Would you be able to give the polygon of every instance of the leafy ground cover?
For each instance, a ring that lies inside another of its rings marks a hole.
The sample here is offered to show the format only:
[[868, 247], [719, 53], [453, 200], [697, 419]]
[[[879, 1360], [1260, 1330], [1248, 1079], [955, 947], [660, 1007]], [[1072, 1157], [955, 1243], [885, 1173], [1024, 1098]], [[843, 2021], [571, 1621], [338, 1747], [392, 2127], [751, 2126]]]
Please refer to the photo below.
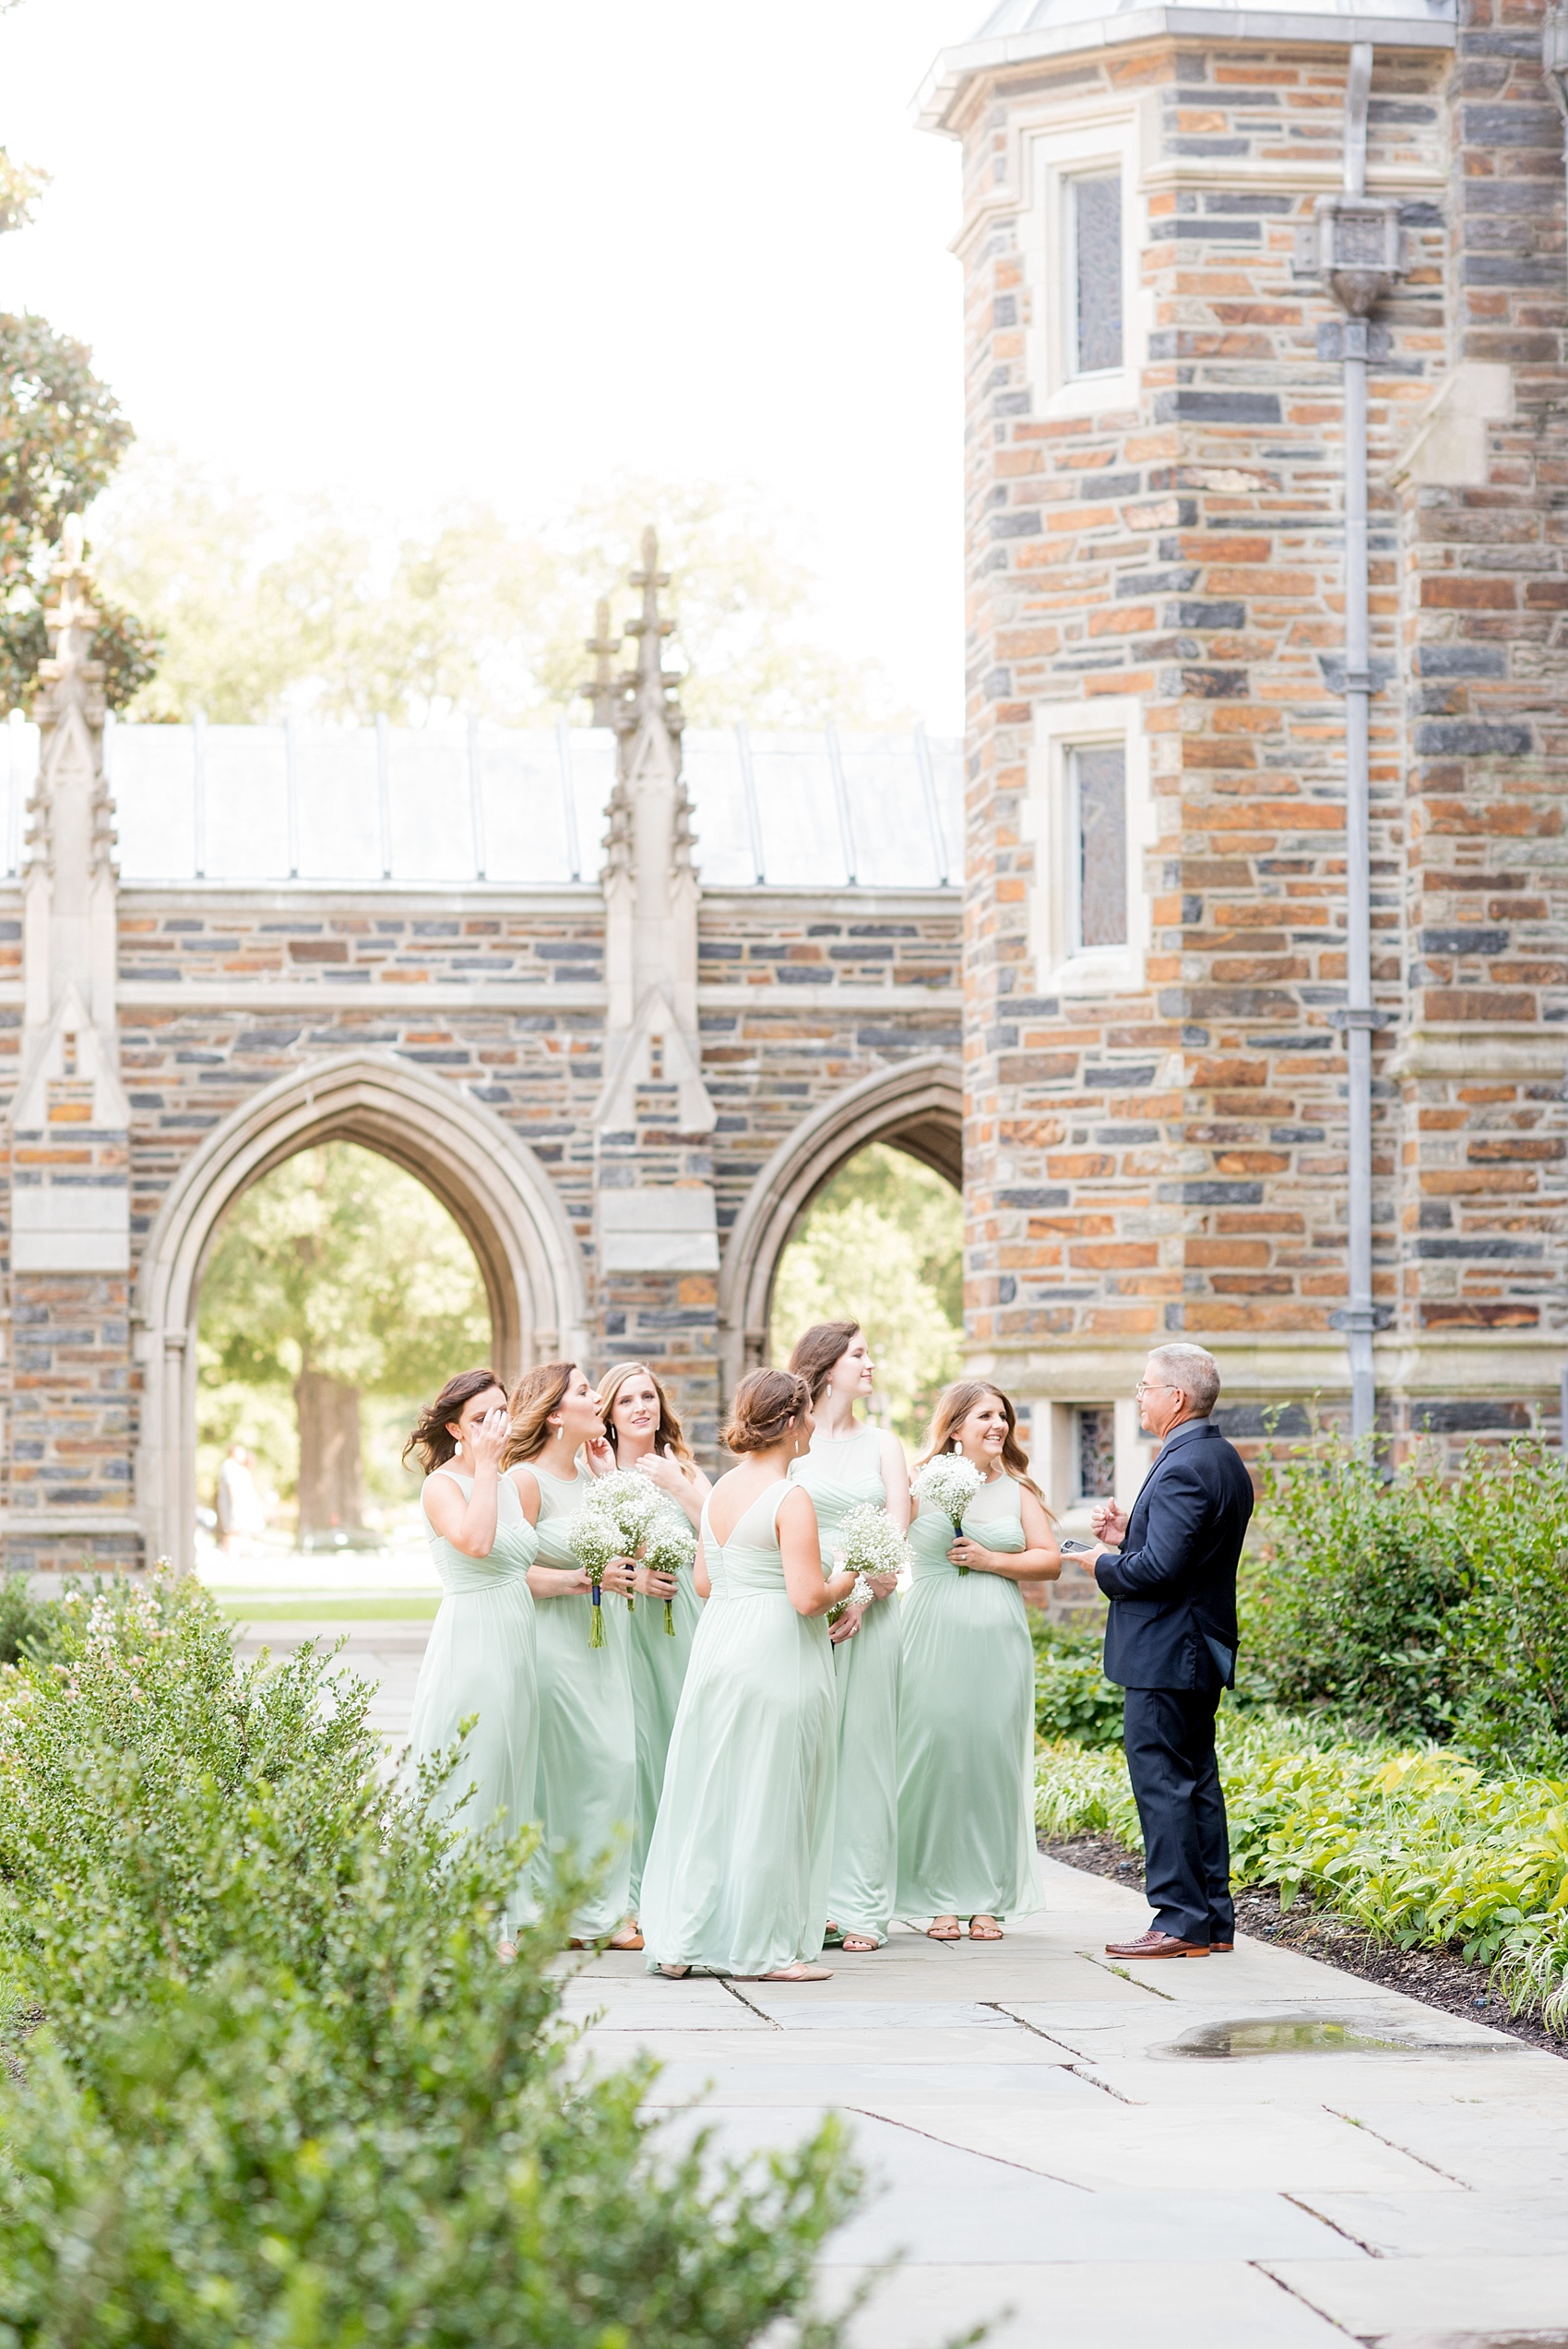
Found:
[[454, 1845], [416, 1800], [386, 1788], [361, 1692], [327, 1690], [321, 1656], [235, 1671], [228, 1625], [199, 1589], [161, 1579], [42, 1609], [11, 1588], [1, 1631], [19, 1655], [0, 1675], [0, 2349], [231, 2349], [233, 2343], [332, 2349], [622, 2349], [644, 2341], [693, 2349], [773, 2341], [834, 2349], [842, 2333], [810, 2309], [814, 2253], [854, 2203], [860, 2182], [837, 2124], [789, 2155], [737, 2168], [701, 2140], [677, 2149], [639, 2114], [647, 2070], [594, 2071], [561, 2015], [558, 1954], [579, 1886], [554, 1885], [510, 1964], [495, 1954], [499, 1897], [525, 1856], [522, 1842]]
[[[1221, 1715], [1220, 1755], [1231, 1829], [1233, 1873], [1240, 1887], [1277, 1886], [1281, 1910], [1288, 1913], [1301, 1892], [1397, 1948], [1456, 1949], [1467, 1960], [1491, 1967], [1499, 1992], [1514, 2011], [1538, 2013], [1553, 2031], [1568, 2033], [1568, 1783], [1541, 1775], [1493, 1775], [1455, 1751], [1349, 1735], [1331, 1725], [1265, 1708], [1247, 1713], [1228, 1710]], [[1051, 1840], [1108, 1833], [1134, 1852], [1142, 1843], [1123, 1758], [1118, 1748], [1061, 1741], [1040, 1746], [1037, 1779], [1037, 1825]]]

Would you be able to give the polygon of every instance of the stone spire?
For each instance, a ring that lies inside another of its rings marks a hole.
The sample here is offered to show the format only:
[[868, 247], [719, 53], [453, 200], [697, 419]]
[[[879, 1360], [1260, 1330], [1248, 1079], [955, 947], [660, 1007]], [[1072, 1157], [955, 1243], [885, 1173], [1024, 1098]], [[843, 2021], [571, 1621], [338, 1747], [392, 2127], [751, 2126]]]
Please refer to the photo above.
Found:
[[[66, 522], [45, 612], [51, 653], [41, 665], [36, 713], [41, 737], [38, 781], [31, 798], [24, 874], [24, 1020], [20, 1074], [10, 1116], [15, 1135], [33, 1135], [38, 1177], [14, 1195], [15, 1268], [41, 1271], [115, 1270], [127, 1262], [128, 1227], [123, 1143], [130, 1115], [119, 1071], [117, 1027], [117, 916], [113, 803], [103, 770], [104, 667], [92, 654], [99, 617], [85, 561], [82, 523], [74, 516]], [[74, 1165], [62, 1161], [58, 1186], [48, 1137], [68, 1127], [77, 1144]]]
[[595, 659], [594, 674], [578, 688], [580, 694], [590, 702], [593, 727], [609, 729], [614, 726], [618, 684], [612, 664], [624, 641], [623, 635], [611, 636], [611, 607], [608, 599], [600, 599], [596, 607], [594, 635], [585, 641], [585, 648]]

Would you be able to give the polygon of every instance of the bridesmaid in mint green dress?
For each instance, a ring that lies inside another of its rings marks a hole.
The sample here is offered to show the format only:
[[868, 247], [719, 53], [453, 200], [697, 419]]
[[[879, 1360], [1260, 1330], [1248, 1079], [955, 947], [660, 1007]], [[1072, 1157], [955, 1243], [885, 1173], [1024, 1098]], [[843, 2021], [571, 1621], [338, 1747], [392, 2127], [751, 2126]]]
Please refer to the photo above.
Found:
[[[629, 1902], [633, 1914], [639, 1912], [642, 1874], [661, 1795], [667, 1753], [701, 1608], [690, 1573], [671, 1578], [647, 1576], [647, 1604], [634, 1607], [627, 1625], [636, 1748], [636, 1817], [631, 1860]], [[626, 1362], [613, 1365], [600, 1381], [598, 1396], [613, 1467], [638, 1469], [657, 1486], [666, 1505], [698, 1529], [710, 1482], [692, 1459], [679, 1420], [657, 1375], [645, 1363]], [[666, 1628], [666, 1602], [674, 1631]]]
[[742, 1381], [724, 1440], [742, 1463], [719, 1482], [705, 1504], [696, 1589], [706, 1598], [668, 1755], [662, 1798], [644, 1872], [642, 1922], [652, 1970], [678, 1978], [695, 1968], [745, 1978], [826, 1980], [828, 1971], [813, 1962], [822, 1948], [831, 1850], [836, 1746], [836, 1700], [826, 1616], [853, 1587], [850, 1574], [824, 1577], [814, 1513], [809, 1496], [787, 1482], [788, 1467], [807, 1449], [812, 1423], [806, 1383], [788, 1372], [765, 1370]]
[[[826, 1935], [850, 1955], [873, 1950], [888, 1938], [894, 1910], [897, 1863], [897, 1789], [901, 1630], [896, 1577], [871, 1577], [874, 1598], [864, 1608], [849, 1610], [832, 1628], [837, 1715], [837, 1791]], [[853, 1403], [873, 1390], [873, 1366], [860, 1325], [842, 1321], [813, 1325], [796, 1344], [789, 1365], [809, 1383], [814, 1421], [809, 1454], [793, 1464], [790, 1478], [811, 1493], [817, 1518], [825, 1569], [831, 1569], [837, 1530], [850, 1508], [864, 1504], [885, 1508], [900, 1532], [909, 1526], [910, 1505], [908, 1464], [897, 1437], [854, 1421]]]
[[629, 1560], [614, 1561], [603, 1575], [603, 1646], [591, 1647], [591, 1581], [568, 1547], [572, 1522], [593, 1479], [577, 1454], [603, 1437], [597, 1396], [577, 1365], [556, 1362], [527, 1372], [512, 1396], [506, 1462], [526, 1514], [536, 1521], [540, 1555], [528, 1575], [536, 1614], [540, 1721], [537, 1805], [542, 1830], [540, 1866], [569, 1851], [581, 1866], [600, 1870], [596, 1890], [573, 1922], [574, 1945], [607, 1940], [613, 1949], [638, 1949], [643, 1945], [630, 1918], [629, 1873], [636, 1809], [636, 1745], [624, 1596], [637, 1587], [637, 1570]]
[[[432, 1811], [442, 1816], [463, 1803], [460, 1825], [470, 1833], [496, 1824], [514, 1833], [533, 1820], [538, 1727], [534, 1606], [526, 1579], [539, 1544], [514, 1486], [500, 1470], [509, 1424], [505, 1391], [492, 1371], [478, 1369], [450, 1379], [421, 1420], [404, 1453], [417, 1450], [429, 1472], [421, 1497], [431, 1553], [444, 1592], [421, 1667], [402, 1773], [411, 1784], [422, 1766], [463, 1743], [457, 1765], [433, 1799]], [[529, 1910], [526, 1883], [512, 1888], [502, 1921], [502, 1948], [510, 1953], [513, 1932]], [[478, 1715], [465, 1737], [462, 1724]]]
[[1043, 1502], [1029, 1479], [1009, 1399], [982, 1381], [960, 1381], [939, 1397], [924, 1457], [958, 1449], [988, 1479], [970, 1504], [956, 1537], [950, 1518], [921, 1500], [909, 1536], [914, 1577], [906, 1609], [900, 1726], [898, 1908], [909, 1918], [930, 1916], [932, 1938], [956, 1940], [967, 1915], [972, 1940], [998, 1940], [1001, 1918], [1039, 1907], [1033, 1796], [1034, 1711], [1032, 1644], [1025, 1615], [1024, 1590], [1057, 1578], [1062, 1559]]

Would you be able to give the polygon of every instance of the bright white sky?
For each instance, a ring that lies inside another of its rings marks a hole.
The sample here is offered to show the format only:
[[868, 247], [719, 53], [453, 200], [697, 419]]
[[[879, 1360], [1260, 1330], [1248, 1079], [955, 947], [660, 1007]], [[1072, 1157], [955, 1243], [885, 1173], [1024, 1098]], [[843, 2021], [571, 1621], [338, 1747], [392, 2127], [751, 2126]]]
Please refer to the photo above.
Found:
[[444, 504], [479, 495], [526, 523], [621, 465], [659, 476], [752, 480], [805, 528], [824, 580], [825, 636], [847, 655], [875, 655], [907, 702], [944, 733], [962, 729], [961, 375], [956, 149], [911, 127], [908, 101], [938, 46], [971, 32], [981, 0], [29, 0], [0, 20], [0, 144], [54, 174], [35, 228], [0, 241], [0, 307], [30, 306], [89, 342], [140, 434], [263, 491], [342, 493], [415, 525]]

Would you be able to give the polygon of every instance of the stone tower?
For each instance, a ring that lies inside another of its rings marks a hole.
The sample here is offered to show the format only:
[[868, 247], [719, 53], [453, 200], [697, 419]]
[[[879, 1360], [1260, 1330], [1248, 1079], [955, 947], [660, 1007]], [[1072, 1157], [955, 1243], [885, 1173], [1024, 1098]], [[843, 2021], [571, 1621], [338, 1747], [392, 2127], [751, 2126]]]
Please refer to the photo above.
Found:
[[968, 996], [965, 1133], [971, 1353], [1052, 1422], [1053, 1489], [1069, 1499], [1134, 1481], [1141, 1464], [1129, 1397], [1146, 1345], [1186, 1334], [1220, 1356], [1235, 1431], [1258, 1434], [1266, 1406], [1313, 1398], [1348, 1421], [1354, 1359], [1381, 1427], [1466, 1437], [1553, 1423], [1568, 1337], [1563, 1085], [1568, 1025], [1568, 876], [1562, 850], [1568, 736], [1568, 391], [1562, 121], [1543, 80], [1540, 10], [1471, 0], [1386, 0], [1372, 13], [1153, 5], [1105, 17], [1085, 0], [1005, 0], [969, 43], [939, 57], [921, 101], [924, 124], [963, 143], [967, 379]]

